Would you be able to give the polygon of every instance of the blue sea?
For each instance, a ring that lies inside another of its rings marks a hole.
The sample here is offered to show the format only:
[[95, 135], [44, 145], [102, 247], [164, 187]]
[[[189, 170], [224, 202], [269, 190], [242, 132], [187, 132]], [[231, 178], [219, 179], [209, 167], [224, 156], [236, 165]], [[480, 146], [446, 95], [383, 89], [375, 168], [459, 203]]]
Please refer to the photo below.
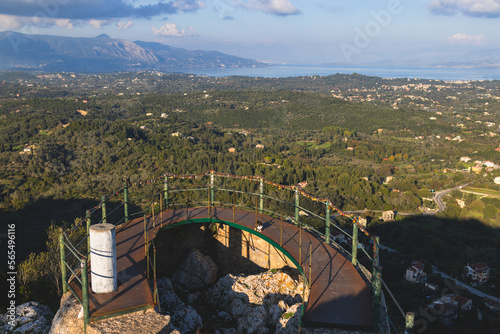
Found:
[[278, 78], [316, 75], [323, 76], [335, 74], [339, 73], [344, 74], [351, 74], [356, 73], [369, 76], [375, 76], [385, 78], [408, 78], [442, 80], [451, 81], [492, 80], [500, 80], [500, 69], [484, 68], [463, 69], [453, 68], [385, 67], [353, 67], [302, 65], [273, 65], [273, 66], [254, 68], [230, 68], [189, 70], [188, 72], [193, 74], [218, 77], [229, 76], [242, 76]]

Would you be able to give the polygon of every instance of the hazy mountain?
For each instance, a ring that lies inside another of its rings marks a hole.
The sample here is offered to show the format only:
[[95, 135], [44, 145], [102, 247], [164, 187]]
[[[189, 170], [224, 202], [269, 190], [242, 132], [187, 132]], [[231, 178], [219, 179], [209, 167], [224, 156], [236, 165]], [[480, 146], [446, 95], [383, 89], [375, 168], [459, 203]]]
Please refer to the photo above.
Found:
[[7, 31], [0, 33], [0, 69], [27, 69], [53, 71], [95, 72], [107, 72], [125, 70], [140, 70], [145, 69], [170, 70], [196, 68], [266, 66], [254, 60], [237, 57], [213, 51], [189, 50], [167, 46], [159, 43], [143, 42], [139, 41], [131, 42], [120, 39], [112, 38], [105, 34], [92, 38], [82, 38], [42, 35], [29, 35]]

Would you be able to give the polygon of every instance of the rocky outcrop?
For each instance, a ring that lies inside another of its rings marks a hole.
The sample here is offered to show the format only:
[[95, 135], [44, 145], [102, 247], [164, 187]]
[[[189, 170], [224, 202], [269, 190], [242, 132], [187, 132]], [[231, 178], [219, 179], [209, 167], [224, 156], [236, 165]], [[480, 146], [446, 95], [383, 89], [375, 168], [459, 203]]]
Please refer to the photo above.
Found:
[[220, 279], [214, 287], [207, 292], [206, 301], [215, 308], [224, 310], [237, 321], [237, 332], [246, 334], [278, 332], [283, 334], [288, 333], [297, 333], [300, 321], [300, 312], [296, 311], [301, 307], [304, 290], [304, 286], [291, 278], [288, 274], [281, 272], [274, 273], [270, 271], [259, 275], [243, 276], [228, 275]]
[[55, 316], [52, 322], [52, 326], [50, 334], [61, 334], [84, 333], [84, 327], [83, 320], [80, 314], [82, 308], [78, 301], [74, 298], [70, 291], [62, 296], [60, 307]]
[[[170, 333], [170, 316], [159, 314], [153, 309], [148, 310], [136, 312], [99, 321], [87, 325], [87, 334], [93, 334], [116, 333], [124, 334], [151, 333], [166, 334]], [[69, 291], [63, 297], [61, 301], [61, 305], [53, 320], [50, 334], [77, 334], [84, 333], [84, 328], [82, 316], [82, 307]]]
[[[87, 327], [87, 334], [116, 333], [132, 334], [143, 333], [151, 333], [182, 334], [193, 333], [202, 325], [209, 325], [217, 328], [217, 334], [241, 334], [266, 333], [293, 334], [298, 333], [300, 321], [300, 311], [303, 301], [303, 296], [307, 294], [302, 283], [293, 279], [289, 274], [273, 270], [256, 275], [245, 276], [225, 275], [216, 284], [217, 266], [210, 257], [204, 255], [197, 250], [192, 250], [175, 272], [172, 280], [168, 278], [157, 278], [157, 284], [162, 315], [153, 310], [136, 312], [91, 323]], [[62, 297], [60, 308], [53, 320], [51, 334], [78, 334], [83, 332], [82, 308], [70, 292]]]
[[174, 273], [172, 280], [176, 288], [189, 291], [197, 291], [206, 288], [216, 283], [218, 267], [211, 257], [203, 255], [198, 249], [192, 249], [188, 255], [183, 261], [179, 267]]
[[15, 308], [15, 312], [0, 315], [0, 333], [23, 333], [44, 334], [49, 333], [51, 325], [51, 321], [54, 315], [47, 306], [42, 305], [36, 302], [29, 302], [24, 304], [20, 305]]
[[172, 320], [173, 328], [182, 333], [184, 333], [195, 330], [204, 324], [201, 317], [193, 307], [184, 303], [176, 294], [169, 278], [161, 278], [157, 280], [160, 299], [160, 304], [163, 312], [169, 314]]

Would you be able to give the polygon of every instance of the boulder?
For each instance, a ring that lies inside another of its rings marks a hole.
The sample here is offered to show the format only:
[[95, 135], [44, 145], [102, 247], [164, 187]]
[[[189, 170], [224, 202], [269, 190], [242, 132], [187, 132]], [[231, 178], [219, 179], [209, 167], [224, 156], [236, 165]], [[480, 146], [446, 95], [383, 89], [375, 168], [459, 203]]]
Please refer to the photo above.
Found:
[[203, 255], [198, 249], [192, 249], [186, 258], [182, 262], [177, 270], [173, 274], [172, 280], [176, 288], [191, 291], [198, 291], [206, 288], [214, 284], [217, 278], [218, 267], [211, 257]]
[[7, 313], [0, 316], [0, 333], [27, 333], [44, 334], [49, 333], [51, 325], [51, 321], [54, 315], [47, 306], [32, 301], [18, 306], [15, 308], [15, 312], [12, 316]]
[[276, 329], [275, 334], [295, 334], [299, 332], [300, 324], [300, 314], [301, 314], [300, 310], [301, 304], [299, 303], [294, 305], [293, 305], [286, 310], [281, 317], [276, 325]]
[[194, 308], [185, 304], [176, 294], [169, 278], [158, 278], [157, 283], [160, 299], [160, 303], [163, 312], [168, 313], [171, 317], [174, 328], [175, 329], [182, 333], [193, 331], [204, 324], [201, 317]]
[[227, 275], [222, 278], [207, 292], [206, 301], [215, 308], [224, 310], [237, 320], [237, 329], [238, 333], [250, 334], [255, 333], [269, 333], [271, 328], [280, 328], [281, 333], [298, 333], [298, 326], [294, 326], [296, 318], [300, 323], [300, 312], [296, 312], [302, 302], [303, 284], [293, 280], [287, 273], [269, 271], [258, 275], [242, 276]]
[[[170, 317], [157, 313], [153, 308], [148, 310], [135, 312], [102, 320], [87, 325], [87, 334], [94, 334], [115, 333], [128, 334], [145, 333], [166, 334], [170, 333]], [[84, 332], [84, 328], [82, 316], [82, 307], [74, 297], [70, 291], [62, 297], [60, 308], [54, 317], [50, 331], [51, 334], [80, 334]]]
[[269, 333], [269, 329], [266, 326], [267, 312], [265, 306], [258, 306], [256, 307], [249, 307], [247, 311], [244, 316], [238, 319], [238, 325], [237, 329], [238, 333], [247, 334], [255, 334], [260, 333], [264, 334]]
[[172, 316], [172, 321], [174, 325], [181, 333], [185, 333], [193, 331], [202, 326], [203, 322], [201, 317], [193, 307], [188, 305], [180, 311], [174, 313]]

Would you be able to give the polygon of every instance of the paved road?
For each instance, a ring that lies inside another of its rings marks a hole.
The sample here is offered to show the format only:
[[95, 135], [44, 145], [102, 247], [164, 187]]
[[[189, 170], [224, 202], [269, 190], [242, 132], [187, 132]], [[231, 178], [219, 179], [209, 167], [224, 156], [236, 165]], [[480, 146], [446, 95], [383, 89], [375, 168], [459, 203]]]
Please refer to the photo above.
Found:
[[448, 189], [435, 192], [435, 194], [433, 198], [436, 203], [438, 208], [437, 212], [443, 211], [447, 208], [442, 200], [442, 199], [445, 194], [447, 194], [456, 189], [460, 189], [463, 187], [467, 186], [469, 184], [464, 184], [466, 185], [463, 185]]

